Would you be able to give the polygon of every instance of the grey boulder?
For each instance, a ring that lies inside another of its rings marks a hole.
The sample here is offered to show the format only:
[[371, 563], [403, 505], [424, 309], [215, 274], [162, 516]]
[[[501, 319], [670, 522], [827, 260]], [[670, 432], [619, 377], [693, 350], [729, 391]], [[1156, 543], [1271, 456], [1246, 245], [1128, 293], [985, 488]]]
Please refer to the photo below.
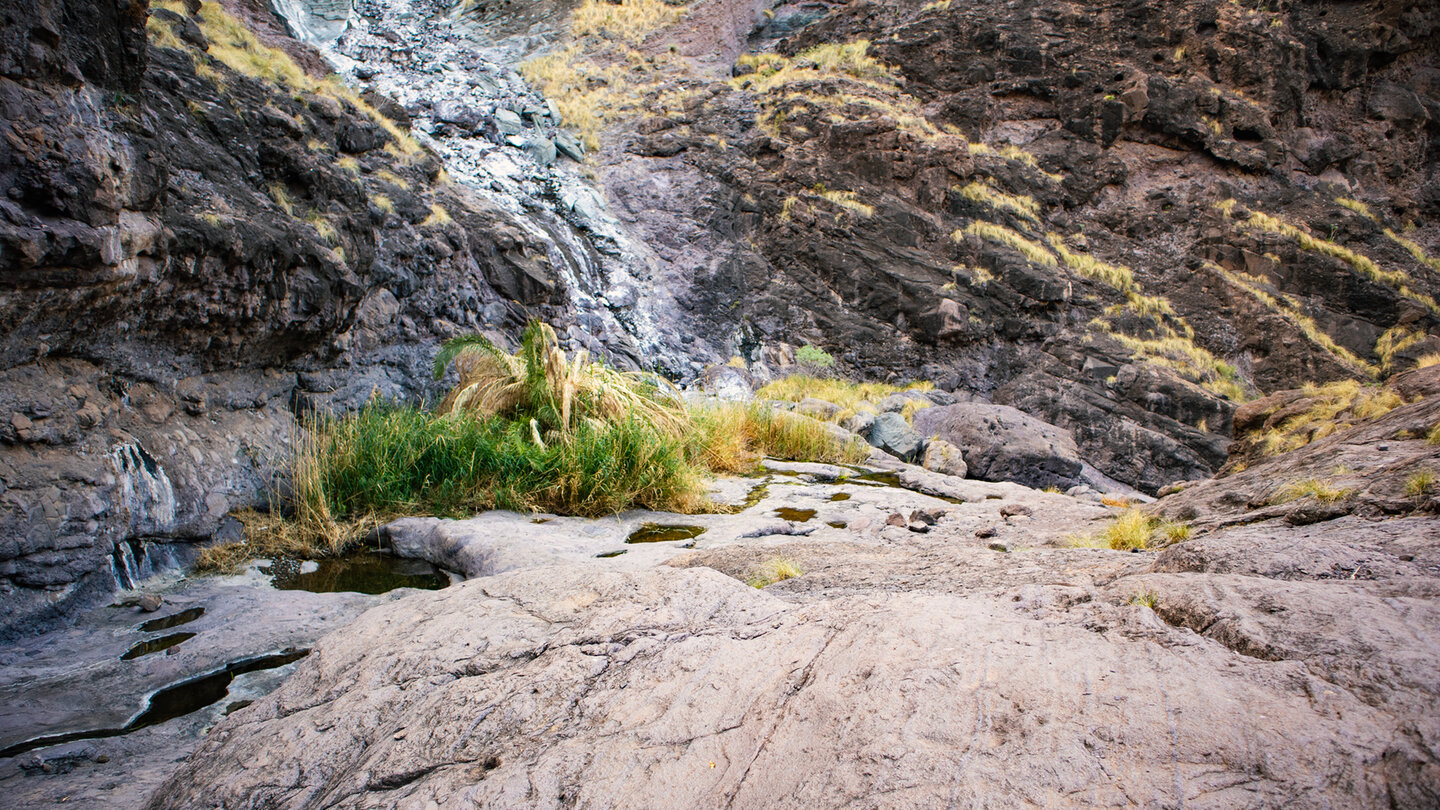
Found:
[[1067, 488], [1082, 482], [1083, 466], [1074, 440], [1068, 432], [1026, 414], [1012, 407], [985, 403], [961, 403], [948, 406], [938, 406], [917, 411], [914, 416], [915, 429], [922, 435], [937, 437], [963, 449], [969, 476], [989, 481], [1011, 481], [1036, 488], [1052, 486]]
[[867, 439], [871, 445], [907, 461], [915, 459], [924, 443], [921, 437], [899, 413], [891, 412], [878, 415], [869, 431]]

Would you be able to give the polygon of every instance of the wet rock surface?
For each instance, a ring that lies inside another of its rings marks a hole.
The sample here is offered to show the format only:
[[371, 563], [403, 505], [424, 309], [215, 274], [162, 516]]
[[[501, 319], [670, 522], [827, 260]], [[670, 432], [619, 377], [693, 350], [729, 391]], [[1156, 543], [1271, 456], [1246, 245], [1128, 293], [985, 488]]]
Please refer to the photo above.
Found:
[[[221, 718], [276, 688], [296, 668], [294, 663], [320, 636], [345, 625], [369, 608], [396, 599], [403, 591], [374, 595], [276, 590], [256, 565], [240, 576], [146, 580], [147, 594], [163, 601], [154, 613], [129, 605], [101, 605], [74, 615], [70, 627], [0, 647], [0, 777], [0, 788], [14, 807], [137, 807]], [[127, 659], [135, 646], [184, 635], [180, 642]]]

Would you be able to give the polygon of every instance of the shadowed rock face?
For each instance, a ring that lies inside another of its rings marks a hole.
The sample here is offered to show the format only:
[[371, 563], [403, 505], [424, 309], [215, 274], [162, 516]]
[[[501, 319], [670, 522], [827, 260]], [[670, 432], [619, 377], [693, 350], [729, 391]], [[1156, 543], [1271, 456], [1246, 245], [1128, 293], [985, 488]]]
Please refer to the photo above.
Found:
[[[90, 590], [112, 587], [111, 563], [138, 548], [209, 537], [232, 508], [265, 502], [265, 464], [277, 458], [300, 413], [311, 408], [350, 407], [373, 395], [414, 398], [425, 390], [434, 343], [457, 332], [519, 325], [526, 307], [564, 319], [562, 300], [541, 247], [500, 208], [439, 179], [440, 162], [422, 151], [404, 155], [374, 116], [323, 92], [294, 92], [211, 63], [201, 75], [189, 51], [145, 46], [147, 8], [73, 0], [53, 3], [6, 3], [0, 105], [0, 352], [0, 600], [8, 606], [0, 635]], [[197, 49], [208, 44], [196, 21], [156, 9], [150, 20]]]

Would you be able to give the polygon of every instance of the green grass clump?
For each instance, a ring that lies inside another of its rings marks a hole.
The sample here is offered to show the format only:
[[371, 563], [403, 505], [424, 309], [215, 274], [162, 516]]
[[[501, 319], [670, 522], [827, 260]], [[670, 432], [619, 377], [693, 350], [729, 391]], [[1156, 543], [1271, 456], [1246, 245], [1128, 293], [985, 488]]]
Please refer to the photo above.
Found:
[[800, 364], [822, 369], [830, 368], [835, 365], [834, 357], [820, 348], [808, 344], [796, 350], [796, 361]]
[[1150, 608], [1152, 611], [1156, 608], [1159, 602], [1159, 596], [1154, 590], [1148, 590], [1133, 595], [1129, 601], [1130, 605]]
[[1343, 499], [1351, 494], [1350, 490], [1335, 487], [1331, 482], [1312, 477], [1288, 483], [1278, 489], [1269, 499], [1270, 505], [1277, 505], [1307, 498], [1312, 498], [1323, 503], [1333, 503]]
[[285, 462], [285, 514], [239, 516], [247, 527], [247, 544], [207, 550], [201, 568], [227, 567], [253, 555], [320, 556], [344, 551], [373, 526], [404, 515], [423, 514], [459, 517], [494, 508], [595, 517], [635, 508], [691, 513], [725, 511], [707, 496], [710, 474], [750, 469], [764, 455], [803, 461], [856, 462], [868, 456], [869, 447], [857, 438], [842, 443], [823, 422], [756, 403], [687, 408], [668, 385], [650, 375], [623, 373], [589, 360], [583, 350], [570, 357], [560, 349], [553, 330], [537, 321], [525, 330], [520, 351], [512, 355], [477, 336], [448, 342], [436, 360], [437, 373], [456, 367], [460, 380], [433, 413], [411, 406], [373, 402], [347, 416], [318, 418], [308, 423]]
[[784, 580], [796, 578], [802, 575], [803, 571], [797, 563], [790, 559], [782, 556], [776, 556], [765, 561], [747, 580], [747, 584], [755, 588], [760, 589]]

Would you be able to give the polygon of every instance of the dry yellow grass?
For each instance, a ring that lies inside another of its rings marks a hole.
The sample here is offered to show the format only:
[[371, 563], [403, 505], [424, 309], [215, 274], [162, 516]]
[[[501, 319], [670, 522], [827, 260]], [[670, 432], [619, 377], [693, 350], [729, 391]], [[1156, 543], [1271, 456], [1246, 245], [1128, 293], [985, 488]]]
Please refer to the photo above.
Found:
[[1333, 200], [1341, 206], [1372, 220], [1377, 219], [1365, 203], [1350, 198], [1338, 197]]
[[1354, 380], [1342, 380], [1321, 385], [1307, 384], [1303, 390], [1312, 403], [1306, 410], [1290, 417], [1273, 428], [1251, 436], [1259, 442], [1264, 453], [1272, 455], [1294, 450], [1348, 428], [1359, 422], [1377, 418], [1404, 404], [1403, 399], [1392, 389], [1371, 385], [1364, 385]]
[[[1424, 306], [1433, 313], [1440, 315], [1440, 305], [1430, 295], [1413, 290], [1414, 280], [1404, 271], [1383, 269], [1372, 259], [1340, 244], [1317, 238], [1305, 230], [1282, 219], [1253, 210], [1248, 218], [1239, 223], [1242, 227], [1280, 235], [1293, 240], [1304, 250], [1332, 257], [1346, 264], [1356, 272], [1376, 283], [1390, 288], [1400, 295]], [[1216, 205], [1228, 213], [1235, 203], [1232, 199]], [[1401, 237], [1390, 235], [1398, 243]], [[1223, 208], [1227, 203], [1230, 208]]]
[[688, 11], [682, 6], [671, 5], [660, 0], [621, 0], [615, 3], [604, 0], [585, 0], [571, 15], [571, 34], [577, 38], [592, 34], [611, 37], [633, 44], [639, 44], [652, 32], [680, 20]]
[[447, 225], [453, 221], [447, 210], [439, 204], [432, 204], [430, 207], [430, 214], [421, 223], [422, 227], [437, 227]]
[[1058, 262], [1054, 254], [1036, 242], [1030, 240], [1010, 228], [983, 221], [976, 221], [960, 230], [955, 231], [952, 235], [953, 241], [962, 241], [965, 236], [974, 235], [991, 242], [1008, 246], [1025, 256], [1032, 263], [1053, 268], [1058, 266]]
[[1386, 228], [1383, 233], [1390, 239], [1408, 251], [1416, 261], [1435, 271], [1440, 272], [1440, 258], [1428, 256], [1422, 247], [1417, 243], [1396, 233], [1392, 229]]
[[987, 182], [974, 181], [962, 187], [953, 188], [967, 199], [980, 203], [994, 209], [1009, 212], [1038, 225], [1040, 211], [1038, 203], [1031, 197], [1024, 195], [1011, 195], [995, 188]]
[[1229, 271], [1217, 264], [1206, 261], [1205, 267], [1232, 285], [1246, 293], [1291, 324], [1309, 341], [1324, 350], [1349, 369], [1373, 377], [1378, 376], [1381, 369], [1356, 355], [1338, 344], [1309, 317], [1301, 311], [1299, 302], [1279, 292], [1272, 293], [1264, 288], [1269, 284], [1265, 279], [1236, 271]]
[[874, 215], [874, 207], [859, 201], [857, 192], [851, 191], [829, 190], [822, 185], [817, 187], [813, 190], [826, 200], [847, 210], [853, 211], [863, 217], [868, 218]]
[[[1137, 289], [1132, 270], [1128, 267], [1109, 264], [1088, 254], [1081, 254], [1069, 250], [1061, 236], [1052, 233], [1047, 235], [1047, 241], [1068, 268], [1086, 277], [1100, 281], [1122, 292], [1128, 293]], [[1164, 306], [1164, 311], [1174, 314], [1167, 301]]]
[[1411, 330], [1403, 326], [1397, 325], [1384, 332], [1375, 344], [1374, 351], [1380, 361], [1380, 371], [1389, 372], [1393, 367], [1396, 356], [1399, 352], [1424, 342], [1428, 336], [1425, 332], [1417, 330]]

